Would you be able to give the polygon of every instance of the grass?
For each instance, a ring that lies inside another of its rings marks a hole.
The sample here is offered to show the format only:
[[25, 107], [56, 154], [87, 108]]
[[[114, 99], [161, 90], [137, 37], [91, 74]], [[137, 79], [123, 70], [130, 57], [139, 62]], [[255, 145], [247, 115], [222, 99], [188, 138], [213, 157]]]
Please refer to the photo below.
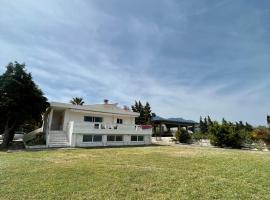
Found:
[[110, 148], [100, 149], [76, 149], [17, 152], [12, 153], [0, 152], [0, 199], [99, 199], [270, 199], [270, 153], [233, 150], [171, 146], [152, 146], [150, 147]]

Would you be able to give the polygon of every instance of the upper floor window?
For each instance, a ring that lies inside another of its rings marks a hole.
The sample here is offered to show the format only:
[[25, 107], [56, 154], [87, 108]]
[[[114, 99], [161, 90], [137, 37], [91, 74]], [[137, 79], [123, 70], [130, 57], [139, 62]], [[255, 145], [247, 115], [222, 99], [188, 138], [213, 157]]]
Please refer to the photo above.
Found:
[[101, 117], [85, 116], [84, 117], [84, 121], [89, 122], [96, 122], [101, 123], [103, 120], [103, 118]]
[[121, 119], [117, 118], [117, 124], [123, 124], [123, 119]]

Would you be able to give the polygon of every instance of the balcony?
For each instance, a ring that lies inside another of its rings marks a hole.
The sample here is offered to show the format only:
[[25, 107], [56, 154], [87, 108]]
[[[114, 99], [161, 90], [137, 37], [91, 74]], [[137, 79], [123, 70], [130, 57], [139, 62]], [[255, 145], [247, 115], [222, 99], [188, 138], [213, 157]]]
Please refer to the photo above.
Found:
[[152, 128], [151, 126], [139, 125], [116, 124], [100, 123], [94, 123], [84, 122], [80, 123], [74, 122], [69, 122], [69, 124], [72, 123], [73, 125], [73, 133], [81, 133], [100, 134], [147, 134], [151, 135], [152, 133]]

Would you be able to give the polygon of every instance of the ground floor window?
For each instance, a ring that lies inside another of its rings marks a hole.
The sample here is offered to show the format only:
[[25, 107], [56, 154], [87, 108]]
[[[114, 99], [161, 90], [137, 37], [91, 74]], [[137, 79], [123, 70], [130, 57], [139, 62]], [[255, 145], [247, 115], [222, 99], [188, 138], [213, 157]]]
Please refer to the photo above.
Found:
[[119, 135], [108, 135], [107, 137], [107, 141], [114, 142], [118, 142], [123, 141], [123, 136]]
[[83, 142], [102, 142], [102, 135], [83, 135]]
[[134, 142], [139, 142], [144, 141], [144, 136], [136, 135], [132, 136], [131, 137], [131, 141]]

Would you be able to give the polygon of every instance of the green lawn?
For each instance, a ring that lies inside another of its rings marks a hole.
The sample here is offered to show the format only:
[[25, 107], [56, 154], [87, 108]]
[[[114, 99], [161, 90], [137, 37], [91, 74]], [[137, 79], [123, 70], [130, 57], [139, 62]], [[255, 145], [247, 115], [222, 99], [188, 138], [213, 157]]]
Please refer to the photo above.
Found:
[[205, 148], [161, 146], [146, 147], [89, 149], [52, 150], [31, 152], [18, 152], [10, 153], [0, 152], [0, 199], [115, 199], [270, 199], [270, 153]]

